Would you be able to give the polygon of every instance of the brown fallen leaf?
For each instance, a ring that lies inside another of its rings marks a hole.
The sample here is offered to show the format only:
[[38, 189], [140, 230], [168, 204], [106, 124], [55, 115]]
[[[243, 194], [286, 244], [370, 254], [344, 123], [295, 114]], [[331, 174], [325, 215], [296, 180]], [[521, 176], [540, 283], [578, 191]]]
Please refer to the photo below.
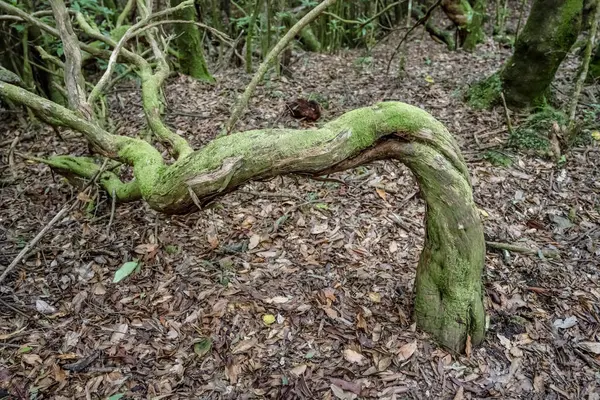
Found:
[[61, 383], [65, 381], [67, 377], [66, 372], [57, 364], [53, 364], [52, 367], [53, 371], [54, 379], [56, 382]]
[[353, 393], [346, 392], [337, 386], [331, 383], [330, 388], [332, 392], [337, 399], [344, 400], [353, 400], [357, 398], [357, 395]]
[[228, 379], [231, 384], [233, 384], [237, 383], [239, 373], [241, 372], [241, 366], [234, 361], [230, 361], [226, 366], [225, 371], [225, 375]]
[[34, 366], [38, 364], [42, 364], [44, 362], [43, 361], [39, 355], [35, 354], [23, 354], [21, 357], [24, 362], [30, 365]]
[[357, 321], [356, 325], [357, 329], [362, 329], [366, 331], [367, 329], [367, 324], [366, 320], [363, 316], [362, 312], [358, 312], [360, 313], [357, 313]]
[[399, 361], [403, 361], [407, 360], [413, 355], [417, 348], [417, 341], [413, 341], [413, 342], [408, 343], [400, 347], [398, 355]]
[[303, 375], [307, 368], [307, 366], [306, 364], [302, 364], [295, 367], [290, 370], [290, 373], [296, 376], [297, 377], [301, 377], [299, 376]]
[[338, 312], [333, 309], [329, 307], [323, 307], [323, 309], [329, 318], [336, 319], [338, 318]]
[[250, 238], [248, 246], [248, 249], [251, 250], [255, 248], [259, 245], [261, 238], [259, 235], [255, 234], [253, 234]]
[[235, 345], [231, 350], [231, 354], [238, 354], [243, 353], [247, 351], [256, 345], [258, 341], [256, 338], [252, 338], [240, 342]]
[[219, 246], [219, 242], [216, 230], [212, 225], [211, 227], [209, 227], [206, 234], [207, 236], [207, 240], [211, 248], [211, 249], [215, 249]]
[[464, 388], [461, 386], [460, 386], [457, 391], [453, 399], [454, 400], [464, 400]]
[[580, 342], [579, 345], [581, 348], [587, 351], [597, 355], [600, 355], [600, 343], [596, 342]]
[[380, 303], [381, 301], [381, 294], [376, 292], [370, 292], [368, 295], [371, 301], [375, 303]]
[[467, 337], [465, 349], [465, 353], [468, 359], [469, 357], [470, 359], [472, 352], [472, 345], [471, 336], [469, 335], [467, 335]]
[[364, 361], [365, 357], [361, 354], [354, 350], [350, 349], [346, 349], [343, 351], [343, 355], [346, 360], [351, 363], [356, 363], [354, 364], [362, 365]]
[[346, 391], [349, 391], [358, 395], [361, 395], [362, 389], [362, 385], [358, 383], [346, 381], [338, 378], [330, 378], [330, 383], [333, 384]]
[[335, 302], [336, 301], [335, 290], [334, 288], [329, 287], [322, 289], [322, 292], [325, 298], [330, 300], [333, 302]]

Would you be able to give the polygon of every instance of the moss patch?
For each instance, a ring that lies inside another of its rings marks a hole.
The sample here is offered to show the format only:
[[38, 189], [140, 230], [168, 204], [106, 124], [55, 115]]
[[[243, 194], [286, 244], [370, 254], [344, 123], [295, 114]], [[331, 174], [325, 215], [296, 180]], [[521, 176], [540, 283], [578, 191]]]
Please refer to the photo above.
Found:
[[502, 82], [500, 78], [499, 73], [495, 73], [486, 79], [476, 83], [467, 91], [465, 99], [470, 106], [476, 109], [483, 109], [488, 108], [497, 103], [500, 97], [500, 94], [502, 90]]
[[532, 150], [539, 152], [546, 153], [550, 147], [550, 142], [548, 138], [548, 133], [553, 129], [554, 123], [562, 127], [567, 124], [567, 117], [564, 113], [549, 106], [540, 107], [537, 112], [529, 116], [527, 120], [510, 135], [508, 143], [511, 147], [524, 150]]

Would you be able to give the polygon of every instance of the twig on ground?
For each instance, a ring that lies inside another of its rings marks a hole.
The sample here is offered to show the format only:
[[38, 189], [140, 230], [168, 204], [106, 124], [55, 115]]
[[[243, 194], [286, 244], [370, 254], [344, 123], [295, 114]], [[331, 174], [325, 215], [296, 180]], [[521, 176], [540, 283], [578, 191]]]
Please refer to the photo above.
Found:
[[15, 168], [14, 153], [16, 147], [20, 140], [21, 136], [21, 132], [19, 131], [11, 143], [8, 154], [8, 158], [9, 166], [14, 177], [18, 176]]
[[511, 135], [514, 134], [509, 112], [505, 98], [504, 93], [500, 91], [500, 95], [504, 109], [507, 126], [508, 130]]
[[107, 237], [110, 233], [110, 229], [114, 219], [116, 204], [116, 194], [115, 189], [113, 189], [112, 194], [111, 212], [109, 221], [107, 226], [106, 233]]
[[241, 192], [239, 193], [249, 194], [257, 197], [261, 197], [284, 198], [291, 198], [295, 199], [299, 201], [305, 201], [305, 199], [297, 195], [290, 193], [277, 193], [265, 192], [261, 192], [250, 190], [243, 189], [239, 191]]
[[556, 250], [550, 250], [534, 249], [520, 246], [508, 243], [486, 241], [486, 245], [491, 248], [502, 250], [505, 250], [518, 253], [532, 255], [541, 255], [547, 258], [555, 258], [559, 257], [559, 252]]
[[[67, 202], [63, 207], [41, 231], [22, 249], [14, 260], [4, 270], [0, 276], [0, 285], [8, 275], [18, 264], [23, 258], [56, 223], [62, 220], [63, 216], [72, 210], [78, 203], [77, 196]], [[105, 168], [109, 159], [105, 159], [103, 165], [86, 185], [83, 189], [82, 192], [95, 183], [99, 175], [101, 175]]]
[[37, 243], [46, 233], [49, 230], [59, 221], [63, 219], [61, 218], [72, 209], [77, 202], [75, 201], [73, 202], [69, 201], [63, 207], [54, 217], [21, 251], [17, 256], [11, 263], [3, 272], [0, 276], [0, 285], [11, 271], [17, 266], [20, 261]]

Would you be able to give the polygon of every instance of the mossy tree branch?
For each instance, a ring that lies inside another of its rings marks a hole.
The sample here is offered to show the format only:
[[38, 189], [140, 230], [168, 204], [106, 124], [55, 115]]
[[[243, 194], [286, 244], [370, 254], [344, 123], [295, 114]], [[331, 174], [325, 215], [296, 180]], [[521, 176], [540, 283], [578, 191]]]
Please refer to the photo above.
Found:
[[92, 113], [91, 108], [86, 100], [85, 81], [81, 69], [81, 51], [79, 47], [79, 41], [74, 32], [67, 9], [63, 0], [50, 0], [51, 5], [58, 30], [62, 42], [65, 59], [64, 68], [64, 73], [65, 87], [67, 91], [67, 97], [70, 108], [79, 112], [88, 119], [92, 117]]
[[[442, 124], [420, 109], [399, 102], [387, 102], [349, 112], [320, 128], [302, 131], [286, 129], [258, 130], [223, 136], [167, 166], [156, 149], [142, 140], [110, 134], [67, 109], [11, 84], [0, 82], [0, 95], [12, 101], [50, 115], [59, 123], [81, 132], [107, 156], [133, 166], [135, 182], [122, 183], [115, 174], [108, 173], [101, 184], [121, 199], [129, 200], [141, 197], [153, 209], [167, 213], [185, 213], [249, 181], [290, 173], [306, 173], [316, 175], [342, 170], [376, 160], [395, 158], [405, 163], [415, 174], [427, 205], [425, 245], [417, 268], [415, 318], [419, 327], [430, 333], [443, 345], [455, 351], [463, 351], [468, 341], [476, 345], [483, 339], [484, 325], [481, 279], [485, 250], [482, 226], [474, 203], [467, 169], [455, 141]], [[68, 157], [53, 157], [47, 163], [64, 172], [82, 176], [92, 176], [98, 167], [91, 160]]]

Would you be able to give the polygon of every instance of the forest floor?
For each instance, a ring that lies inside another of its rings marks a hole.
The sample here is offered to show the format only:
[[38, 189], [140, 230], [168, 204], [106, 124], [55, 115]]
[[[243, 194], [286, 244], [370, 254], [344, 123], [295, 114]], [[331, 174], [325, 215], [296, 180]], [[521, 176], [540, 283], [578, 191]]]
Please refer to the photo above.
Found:
[[[321, 124], [347, 111], [383, 100], [398, 100], [422, 107], [447, 125], [458, 139], [472, 173], [476, 202], [481, 210], [487, 239], [531, 248], [559, 250], [560, 259], [488, 250], [484, 275], [489, 326], [485, 342], [466, 355], [453, 355], [436, 346], [427, 335], [415, 330], [411, 315], [415, 269], [423, 240], [424, 206], [409, 170], [395, 162], [382, 162], [331, 176], [326, 182], [295, 175], [252, 183], [187, 217], [159, 215], [141, 203], [118, 205], [109, 231], [111, 203], [101, 191], [79, 196], [82, 205], [47, 233], [28, 258], [0, 287], [0, 391], [17, 399], [97, 399], [124, 393], [124, 398], [435, 399], [598, 399], [600, 395], [600, 198], [600, 147], [596, 144], [572, 150], [561, 167], [550, 160], [506, 148], [508, 135], [503, 107], [477, 112], [462, 102], [461, 92], [468, 84], [495, 71], [511, 53], [489, 40], [474, 53], [450, 52], [418, 31], [409, 43], [406, 70], [401, 79], [384, 73], [393, 44], [381, 44], [367, 56], [364, 50], [343, 51], [334, 55], [296, 53], [292, 78], [269, 77], [259, 89], [238, 129], [312, 125], [289, 117], [285, 103], [299, 97], [316, 99], [325, 106]], [[0, 190], [0, 265], [6, 266], [78, 191], [46, 167], [16, 156], [14, 178], [6, 165], [2, 166], [4, 186]], [[216, 72], [217, 85], [205, 85], [181, 76], [171, 79], [165, 91], [169, 102], [164, 119], [197, 147], [213, 138], [229, 115], [231, 105], [250, 79], [240, 68]], [[111, 114], [121, 134], [138, 134], [146, 129], [138, 90], [129, 82], [111, 94]], [[87, 147], [77, 138], [65, 143], [47, 128], [36, 133], [39, 140], [22, 140], [16, 150], [33, 155], [84, 153]], [[561, 69], [556, 85], [558, 94], [570, 92], [577, 62], [571, 60]], [[27, 133], [14, 114], [3, 113], [3, 141]], [[118, 284], [112, 283], [114, 273], [124, 262], [136, 259], [143, 261], [142, 269]], [[492, 147], [512, 157], [511, 165], [494, 166], [484, 157]], [[525, 115], [512, 114], [513, 125], [519, 126]], [[8, 146], [2, 146], [2, 160], [6, 163]], [[263, 317], [276, 319], [268, 326]]]

